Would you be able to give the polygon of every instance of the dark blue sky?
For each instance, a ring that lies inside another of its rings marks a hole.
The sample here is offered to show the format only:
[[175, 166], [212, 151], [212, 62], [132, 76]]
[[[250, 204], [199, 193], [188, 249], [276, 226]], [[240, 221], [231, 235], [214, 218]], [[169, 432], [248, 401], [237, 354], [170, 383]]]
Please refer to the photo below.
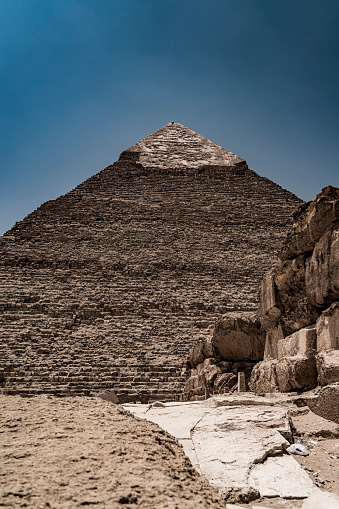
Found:
[[339, 185], [338, 156], [339, 4], [336, 0], [41, 0], [0, 0], [0, 109], [1, 115], [0, 158], [0, 235], [45, 201], [65, 193], [118, 158], [121, 151], [171, 121], [179, 122], [246, 159], [250, 168], [292, 191], [305, 200], [312, 199], [326, 184]]

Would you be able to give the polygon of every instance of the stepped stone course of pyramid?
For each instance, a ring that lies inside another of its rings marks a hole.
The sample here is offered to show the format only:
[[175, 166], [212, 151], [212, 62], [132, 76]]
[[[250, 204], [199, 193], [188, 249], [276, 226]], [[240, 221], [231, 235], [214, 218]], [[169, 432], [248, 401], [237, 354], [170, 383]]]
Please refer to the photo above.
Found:
[[178, 123], [170, 123], [122, 153], [118, 161], [87, 180], [65, 195], [44, 204], [17, 224], [0, 239], [0, 385], [5, 394], [31, 394], [48, 393], [59, 395], [91, 394], [104, 389], [115, 389], [121, 402], [176, 399], [182, 391], [184, 383], [183, 369], [189, 350], [223, 312], [235, 310], [254, 311], [257, 306], [257, 288], [264, 274], [270, 267], [290, 224], [291, 212], [302, 201], [276, 184], [250, 170], [244, 160]]

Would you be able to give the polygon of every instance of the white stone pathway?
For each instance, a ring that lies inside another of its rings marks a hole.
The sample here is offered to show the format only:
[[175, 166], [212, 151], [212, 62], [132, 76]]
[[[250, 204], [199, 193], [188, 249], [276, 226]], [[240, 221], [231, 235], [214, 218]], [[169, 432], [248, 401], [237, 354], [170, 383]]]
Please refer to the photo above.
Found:
[[197, 402], [184, 402], [156, 403], [151, 405], [127, 404], [123, 407], [136, 415], [156, 423], [179, 440], [195, 468], [203, 475], [221, 492], [229, 488], [256, 488], [262, 497], [307, 498], [316, 489], [310, 478], [293, 457], [283, 451], [289, 444], [285, 437], [290, 431], [287, 415], [287, 407], [283, 399], [274, 401], [270, 398], [265, 398], [248, 394], [243, 395], [220, 396]]

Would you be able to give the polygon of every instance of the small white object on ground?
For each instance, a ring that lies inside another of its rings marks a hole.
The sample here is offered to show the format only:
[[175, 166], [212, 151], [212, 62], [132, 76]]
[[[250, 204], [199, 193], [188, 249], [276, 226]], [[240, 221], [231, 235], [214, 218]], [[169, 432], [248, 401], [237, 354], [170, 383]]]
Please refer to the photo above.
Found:
[[307, 447], [301, 444], [292, 444], [286, 449], [286, 451], [292, 454], [304, 456], [308, 456], [309, 454]]

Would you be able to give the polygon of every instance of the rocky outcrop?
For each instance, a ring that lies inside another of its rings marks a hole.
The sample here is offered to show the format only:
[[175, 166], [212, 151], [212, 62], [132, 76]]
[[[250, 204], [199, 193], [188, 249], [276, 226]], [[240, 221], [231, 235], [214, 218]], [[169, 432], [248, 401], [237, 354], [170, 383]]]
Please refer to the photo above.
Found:
[[283, 392], [310, 389], [318, 384], [325, 385], [339, 380], [339, 282], [339, 189], [328, 185], [313, 201], [299, 206], [293, 215], [293, 226], [278, 256], [278, 260], [274, 268], [265, 276], [260, 289], [258, 317], [266, 332], [264, 362], [257, 365], [253, 371], [249, 388], [259, 393], [279, 390]]
[[263, 358], [265, 343], [265, 332], [253, 313], [227, 313], [216, 322], [213, 333], [196, 344], [189, 353], [186, 374], [187, 379], [182, 397], [184, 401], [203, 399], [213, 394], [223, 394], [235, 390], [238, 378], [238, 373], [245, 373], [245, 383], [248, 382], [254, 365]]
[[47, 393], [63, 395], [90, 394], [113, 388], [120, 401], [169, 400], [177, 398], [182, 391], [185, 379], [182, 373], [186, 356], [193, 345], [221, 314], [237, 309], [255, 311], [257, 304], [257, 286], [272, 262], [290, 225], [290, 213], [301, 201], [296, 196], [250, 170], [244, 160], [178, 123], [170, 123], [122, 153], [120, 159], [63, 196], [45, 203], [12, 228], [0, 240], [0, 384], [7, 394], [32, 394]]

